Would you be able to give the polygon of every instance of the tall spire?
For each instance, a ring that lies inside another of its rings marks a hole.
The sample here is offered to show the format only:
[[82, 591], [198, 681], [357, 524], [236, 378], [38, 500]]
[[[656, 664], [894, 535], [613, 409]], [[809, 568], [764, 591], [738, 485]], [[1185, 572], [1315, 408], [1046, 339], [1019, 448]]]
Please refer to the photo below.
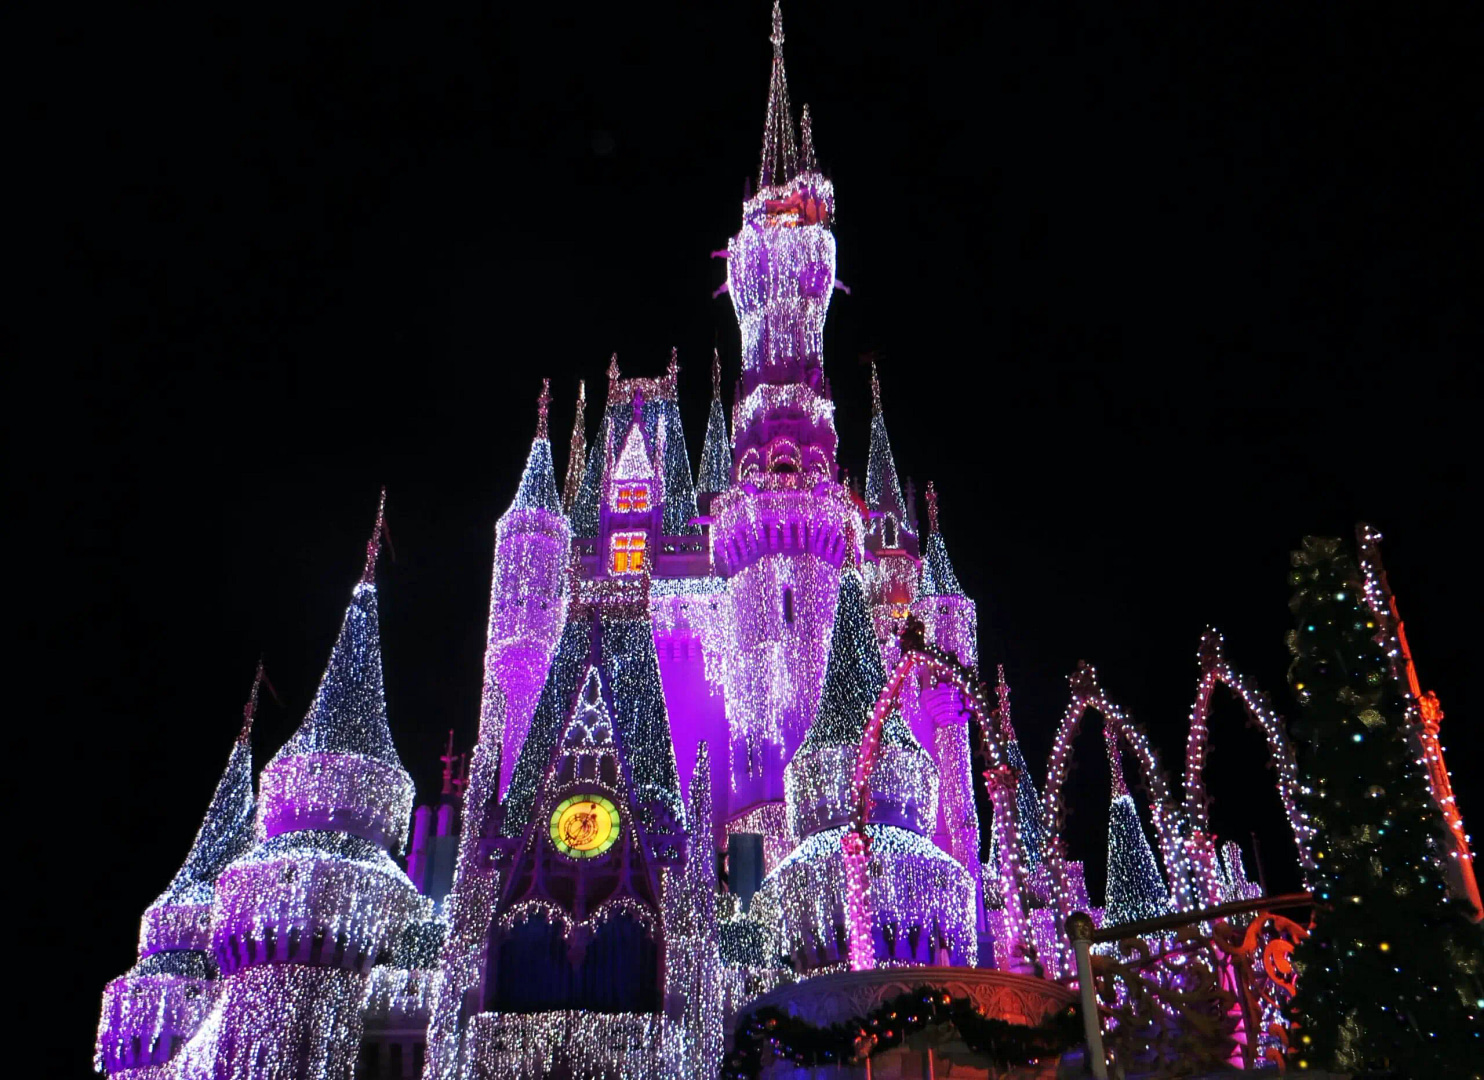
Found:
[[570, 514], [572, 506], [578, 496], [586, 463], [585, 416], [585, 380], [579, 382], [579, 390], [573, 427], [569, 449], [569, 456], [562, 498], [562, 510]]
[[812, 133], [812, 120], [809, 106], [806, 102], [802, 109], [800, 125], [801, 131], [800, 172], [818, 172], [818, 167]]
[[363, 755], [402, 768], [389, 731], [384, 692], [377, 597], [374, 576], [377, 555], [385, 527], [385, 492], [383, 488], [373, 539], [368, 543], [366, 568], [347, 608], [342, 626], [314, 699], [300, 727], [275, 756], [275, 761], [295, 755], [321, 753]]
[[549, 378], [542, 378], [542, 389], [538, 399], [538, 419], [535, 439], [549, 439], [549, 428], [548, 424], [549, 410], [551, 399]]
[[[228, 761], [211, 799], [189, 853], [168, 887], [151, 905], [152, 909], [171, 906], [209, 904], [216, 879], [229, 863], [252, 847], [254, 803], [250, 731], [264, 669], [260, 660], [244, 712], [244, 723], [229, 755]], [[141, 954], [179, 946], [184, 943], [168, 941], [156, 934], [145, 933], [148, 940], [141, 940]], [[146, 931], [152, 928], [147, 917]]]
[[945, 543], [939, 529], [939, 514], [938, 497], [934, 484], [930, 480], [926, 489], [929, 523], [929, 534], [923, 545], [922, 560], [918, 596], [966, 596], [956, 576], [947, 552]]
[[361, 579], [361, 584], [374, 584], [375, 571], [381, 544], [386, 532], [385, 516], [386, 486], [381, 489], [377, 515], [372, 535], [367, 544], [366, 558]]
[[1016, 797], [1018, 835], [1024, 859], [1023, 868], [1029, 872], [1041, 863], [1045, 833], [1041, 816], [1041, 800], [1018, 743], [1011, 716], [1010, 694], [1003, 663], [997, 667], [997, 706], [993, 713], [1008, 762], [1018, 775]]
[[758, 187], [764, 188], [788, 182], [796, 175], [798, 168], [795, 140], [782, 48], [784, 41], [780, 1], [774, 0], [770, 40], [773, 46], [773, 58]]
[[866, 483], [866, 500], [869, 509], [895, 518], [899, 525], [904, 519], [904, 503], [897, 471], [885, 425], [881, 402], [881, 389], [876, 365], [873, 359], [871, 368], [872, 413]]
[[538, 398], [538, 416], [536, 432], [518, 490], [510, 509], [541, 509], [553, 513], [561, 513], [561, 502], [556, 482], [553, 456], [548, 434], [548, 418], [550, 399], [549, 379], [543, 379], [541, 392]]
[[712, 394], [697, 484], [697, 492], [716, 494], [727, 490], [730, 486], [732, 466], [731, 446], [721, 394], [719, 350], [714, 352], [712, 366]]

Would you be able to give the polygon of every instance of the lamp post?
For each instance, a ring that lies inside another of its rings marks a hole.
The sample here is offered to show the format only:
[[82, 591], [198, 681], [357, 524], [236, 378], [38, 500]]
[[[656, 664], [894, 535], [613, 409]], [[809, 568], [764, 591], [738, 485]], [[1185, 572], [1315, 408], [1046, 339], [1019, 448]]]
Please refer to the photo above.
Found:
[[1098, 1080], [1108, 1080], [1108, 1071], [1103, 1045], [1100, 1020], [1098, 1012], [1096, 988], [1092, 972], [1090, 951], [1094, 929], [1093, 921], [1085, 912], [1074, 912], [1065, 921], [1065, 929], [1074, 947], [1088, 1055], [1094, 1077]]

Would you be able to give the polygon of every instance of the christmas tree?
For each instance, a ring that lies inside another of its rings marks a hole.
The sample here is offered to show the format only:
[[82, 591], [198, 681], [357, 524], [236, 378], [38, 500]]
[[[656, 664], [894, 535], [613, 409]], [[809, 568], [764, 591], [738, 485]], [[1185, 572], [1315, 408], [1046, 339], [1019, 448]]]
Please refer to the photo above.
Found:
[[1482, 1076], [1481, 1000], [1483, 993], [1480, 932], [1447, 893], [1442, 865], [1444, 823], [1407, 736], [1403, 699], [1378, 636], [1377, 621], [1364, 602], [1359, 564], [1338, 540], [1307, 537], [1293, 558], [1291, 607], [1297, 623], [1288, 640], [1294, 657], [1288, 678], [1303, 711], [1293, 727], [1302, 774], [1301, 798], [1315, 827], [1316, 907], [1312, 932], [1294, 954], [1298, 975], [1296, 1054], [1298, 1066], [1413, 1077]]

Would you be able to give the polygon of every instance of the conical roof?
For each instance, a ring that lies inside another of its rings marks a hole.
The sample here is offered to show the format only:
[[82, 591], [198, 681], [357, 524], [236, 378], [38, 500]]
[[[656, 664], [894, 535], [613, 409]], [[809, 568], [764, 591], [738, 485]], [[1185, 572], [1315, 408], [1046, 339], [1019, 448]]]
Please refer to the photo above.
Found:
[[561, 513], [561, 496], [556, 482], [554, 460], [548, 432], [549, 380], [543, 380], [543, 389], [538, 405], [538, 425], [516, 495], [510, 506], [510, 510], [539, 508], [557, 514]]
[[780, 2], [775, 0], [773, 7], [770, 40], [773, 46], [773, 55], [759, 178], [760, 188], [786, 183], [798, 173], [798, 164], [794, 130], [782, 49], [784, 42]]
[[1113, 798], [1109, 814], [1105, 927], [1167, 914], [1169, 910], [1169, 896], [1132, 797], [1126, 792]]
[[[698, 514], [693, 475], [678, 407], [674, 401], [645, 397], [641, 412], [645, 438], [649, 446], [659, 446], [661, 428], [664, 433], [664, 502], [661, 527], [665, 535], [687, 535], [699, 532], [699, 527], [691, 522]], [[633, 423], [632, 408], [628, 401], [609, 402], [604, 412], [571, 513], [572, 535], [590, 538], [598, 533], [605, 458], [597, 449], [607, 446], [611, 434], [614, 447], [624, 447]]]
[[1045, 830], [1041, 814], [1041, 800], [1019, 744], [1011, 718], [1010, 701], [1010, 689], [1005, 679], [1004, 666], [999, 664], [997, 690], [998, 704], [994, 714], [1001, 743], [1005, 750], [1008, 763], [1018, 774], [1016, 802], [1018, 836], [1023, 856], [1023, 868], [1029, 872], [1042, 862], [1042, 848], [1045, 837]]
[[868, 509], [895, 517], [900, 524], [905, 518], [904, 503], [901, 487], [884, 420], [878, 375], [873, 362], [871, 376], [873, 407], [872, 412], [865, 493]]
[[274, 761], [294, 755], [322, 753], [340, 753], [362, 755], [402, 769], [389, 729], [384, 692], [376, 586], [368, 579], [356, 585], [339, 634], [311, 707], [297, 731], [275, 755]]
[[727, 427], [725, 412], [720, 392], [719, 356], [713, 358], [713, 394], [711, 399], [699, 473], [696, 486], [698, 491], [713, 494], [726, 491], [731, 485], [732, 459], [731, 443]]
[[168, 887], [150, 906], [210, 904], [215, 883], [225, 865], [252, 848], [254, 803], [252, 757], [249, 731], [246, 727], [234, 745], [188, 854]]
[[939, 529], [937, 495], [933, 483], [929, 482], [926, 493], [929, 513], [929, 535], [924, 543], [918, 591], [918, 596], [966, 596], [957, 578], [947, 552], [945, 543]]
[[[842, 575], [829, 656], [817, 714], [800, 747], [800, 753], [828, 746], [859, 745], [869, 716], [886, 685], [886, 674], [861, 579], [857, 572], [849, 570]], [[894, 710], [884, 723], [883, 744], [921, 749], [898, 710]]]

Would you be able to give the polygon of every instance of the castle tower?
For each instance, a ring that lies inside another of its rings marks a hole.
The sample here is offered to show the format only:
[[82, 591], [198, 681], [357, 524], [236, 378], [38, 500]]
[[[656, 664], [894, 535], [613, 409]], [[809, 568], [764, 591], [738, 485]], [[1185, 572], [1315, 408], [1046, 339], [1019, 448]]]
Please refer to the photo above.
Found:
[[[816, 719], [785, 774], [789, 822], [800, 844], [770, 872], [752, 902], [749, 914], [773, 938], [772, 947], [789, 956], [799, 974], [847, 962], [849, 953], [844, 910], [846, 891], [841, 841], [851, 818], [851, 785], [857, 753], [868, 716], [885, 687], [886, 678], [860, 577], [849, 571], [842, 578], [829, 664]], [[886, 963], [971, 964], [977, 953], [975, 881], [971, 871], [928, 839], [937, 817], [938, 770], [896, 710], [885, 720], [879, 754], [869, 780], [872, 798], [870, 871], [877, 958]]]
[[503, 694], [504, 722], [501, 759], [512, 763], [518, 758], [564, 618], [567, 565], [570, 535], [567, 519], [562, 513], [548, 432], [549, 380], [544, 380], [538, 404], [537, 428], [516, 495], [495, 528], [495, 551], [485, 663], [482, 718], [494, 710], [493, 686], [497, 683]]
[[812, 129], [805, 161], [798, 159], [784, 67], [782, 17], [775, 3], [772, 30], [773, 58], [758, 193], [743, 204], [741, 228], [727, 245], [727, 284], [740, 330], [742, 367], [732, 419], [733, 484], [710, 502], [712, 564], [727, 585], [729, 640], [718, 647], [732, 744], [730, 766], [730, 827], [783, 840], [781, 773], [813, 721], [824, 674], [841, 566], [861, 563], [862, 520], [858, 508], [838, 479], [834, 409], [823, 373], [822, 332], [835, 281], [835, 240], [832, 233], [833, 186], [814, 165]]
[[389, 730], [384, 696], [374, 569], [385, 522], [380, 510], [364, 568], [317, 692], [303, 723], [261, 773], [255, 847], [226, 867], [218, 880], [212, 914], [212, 949], [224, 978], [207, 1045], [187, 1047], [187, 1056], [199, 1056], [212, 1080], [254, 1080], [282, 1077], [346, 1077], [353, 1068], [363, 1031], [362, 1007], [372, 964], [392, 949], [406, 926], [430, 916], [431, 908], [390, 855], [406, 841], [414, 786], [396, 753]]
[[579, 493], [586, 464], [585, 412], [586, 405], [585, 388], [585, 380], [580, 380], [573, 427], [569, 445], [569, 454], [562, 498], [562, 511], [569, 515]]
[[165, 891], [146, 910], [141, 921], [137, 964], [124, 976], [111, 982], [105, 990], [95, 1055], [95, 1068], [111, 1075], [129, 1075], [131, 1070], [166, 1064], [197, 1032], [216, 997], [217, 966], [211, 955], [211, 906], [217, 880], [225, 866], [252, 847], [254, 802], [250, 732], [262, 676], [261, 662], [244, 713], [243, 725], [187, 857]]

